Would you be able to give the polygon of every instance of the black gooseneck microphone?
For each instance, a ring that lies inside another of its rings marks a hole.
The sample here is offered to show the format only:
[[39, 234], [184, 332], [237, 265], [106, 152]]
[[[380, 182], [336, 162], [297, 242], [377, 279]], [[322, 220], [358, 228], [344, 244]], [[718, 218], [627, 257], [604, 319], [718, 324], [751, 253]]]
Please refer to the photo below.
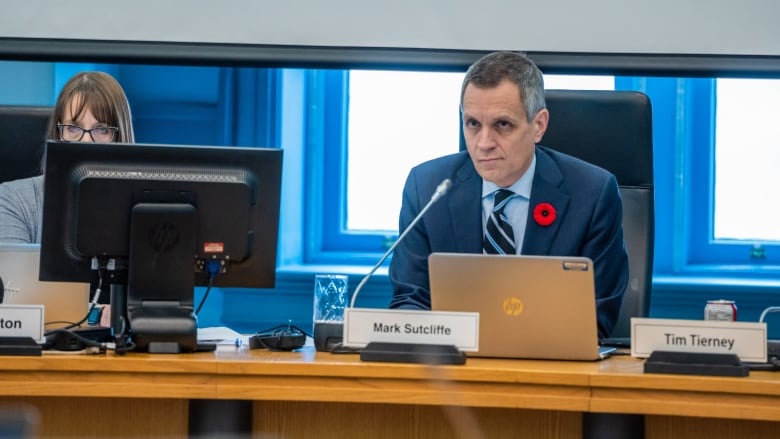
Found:
[[[454, 345], [384, 342], [369, 342], [366, 346], [359, 349], [351, 348], [345, 348], [340, 343], [340, 348], [330, 352], [359, 352], [362, 361], [403, 362], [435, 364], [465, 364], [466, 355]], [[448, 192], [453, 182], [449, 179], [445, 179], [438, 186], [428, 202], [406, 227], [393, 244], [385, 253], [376, 264], [361, 281], [355, 290], [351, 300], [349, 308], [353, 308], [359, 292], [368, 280], [435, 202]]]
[[368, 280], [394, 250], [398, 245], [424, 215], [432, 205], [444, 195], [445, 195], [452, 185], [452, 181], [449, 179], [444, 179], [438, 186], [428, 202], [407, 227], [406, 227], [393, 244], [384, 254], [377, 263], [363, 278], [354, 291], [349, 307], [353, 308], [359, 292]]
[[[452, 184], [451, 179], [445, 179], [438, 186], [428, 202], [412, 221], [399, 236], [393, 244], [384, 254], [376, 264], [363, 278], [357, 286], [354, 291], [348, 307], [346, 308], [353, 308], [360, 291], [369, 279], [382, 264], [415, 225], [420, 220], [430, 207], [448, 191]], [[335, 325], [320, 325], [319, 327], [315, 324], [313, 337], [316, 350], [321, 351], [328, 351], [334, 353], [347, 353], [360, 352], [360, 349], [342, 346], [343, 334], [343, 324]]]

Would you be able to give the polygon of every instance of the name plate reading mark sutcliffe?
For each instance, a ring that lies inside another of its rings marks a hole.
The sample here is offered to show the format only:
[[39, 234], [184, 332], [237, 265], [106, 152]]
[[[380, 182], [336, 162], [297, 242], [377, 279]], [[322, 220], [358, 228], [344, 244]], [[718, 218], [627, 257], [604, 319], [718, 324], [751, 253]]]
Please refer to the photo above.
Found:
[[479, 313], [390, 309], [358, 308], [344, 308], [343, 346], [361, 348], [372, 342], [410, 343], [427, 344], [453, 345], [466, 352], [474, 352], [478, 350], [479, 334]]
[[702, 353], [735, 353], [741, 361], [763, 363], [767, 362], [767, 332], [766, 323], [750, 322], [712, 321], [642, 318], [631, 318], [631, 355], [635, 357], [646, 358], [654, 351], [664, 351]]

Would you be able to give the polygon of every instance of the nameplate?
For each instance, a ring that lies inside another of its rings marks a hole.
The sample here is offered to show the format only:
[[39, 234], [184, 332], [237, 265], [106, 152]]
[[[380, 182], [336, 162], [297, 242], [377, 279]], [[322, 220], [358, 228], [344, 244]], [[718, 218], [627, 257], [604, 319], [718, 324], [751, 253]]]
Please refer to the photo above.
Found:
[[0, 336], [7, 337], [31, 337], [37, 341], [42, 343], [44, 336], [44, 305], [9, 305], [0, 305]]
[[344, 331], [342, 345], [349, 347], [362, 348], [370, 342], [411, 343], [453, 345], [466, 352], [478, 351], [479, 331], [479, 313], [409, 310], [398, 309], [344, 308]]
[[765, 363], [767, 359], [767, 332], [766, 323], [748, 322], [683, 320], [671, 319], [631, 318], [631, 355], [635, 357], [646, 358], [654, 351], [667, 351], [701, 353], [727, 353], [736, 354], [741, 361]]

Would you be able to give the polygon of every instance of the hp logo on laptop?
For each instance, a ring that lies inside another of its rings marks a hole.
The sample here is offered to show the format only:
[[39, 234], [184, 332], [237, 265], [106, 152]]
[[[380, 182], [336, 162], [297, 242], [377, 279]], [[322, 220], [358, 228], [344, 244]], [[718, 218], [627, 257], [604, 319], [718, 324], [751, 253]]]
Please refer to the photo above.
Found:
[[523, 302], [519, 298], [513, 297], [505, 298], [502, 304], [503, 311], [508, 315], [514, 317], [519, 316], [523, 312], [524, 306]]

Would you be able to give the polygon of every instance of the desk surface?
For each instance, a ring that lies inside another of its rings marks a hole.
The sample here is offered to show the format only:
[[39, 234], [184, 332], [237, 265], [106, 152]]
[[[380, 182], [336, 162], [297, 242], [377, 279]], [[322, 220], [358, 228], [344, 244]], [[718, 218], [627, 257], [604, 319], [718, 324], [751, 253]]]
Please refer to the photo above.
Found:
[[622, 355], [598, 362], [577, 362], [470, 358], [464, 366], [429, 366], [414, 364], [361, 362], [357, 355], [320, 353], [308, 347], [299, 352], [274, 352], [222, 346], [217, 352], [180, 355], [144, 354], [111, 355], [76, 355], [46, 354], [41, 357], [5, 357], [0, 364], [0, 396], [64, 396], [142, 398], [162, 398], [381, 403], [539, 409], [584, 412], [629, 413], [780, 421], [780, 373], [753, 371], [744, 378], [643, 374], [643, 361]]

